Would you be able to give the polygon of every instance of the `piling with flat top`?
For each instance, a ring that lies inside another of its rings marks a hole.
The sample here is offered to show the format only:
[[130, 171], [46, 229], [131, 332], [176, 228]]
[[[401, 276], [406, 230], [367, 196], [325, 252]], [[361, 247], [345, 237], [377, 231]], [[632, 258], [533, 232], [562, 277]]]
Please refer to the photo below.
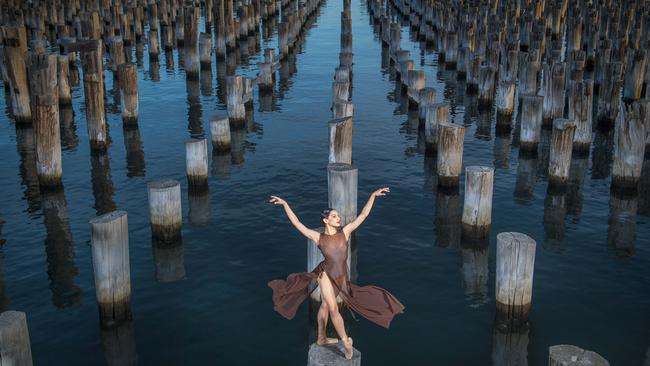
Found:
[[58, 90], [58, 99], [59, 105], [71, 105], [72, 101], [71, 92], [71, 87], [69, 77], [70, 71], [69, 58], [64, 55], [58, 55], [57, 58], [57, 68]]
[[328, 206], [336, 209], [341, 219], [341, 226], [344, 226], [354, 220], [357, 216], [357, 197], [358, 175], [358, 169], [354, 165], [342, 163], [331, 163], [327, 165], [328, 181]]
[[204, 139], [190, 139], [185, 142], [186, 152], [186, 171], [189, 189], [201, 191], [208, 187], [208, 164], [207, 141]]
[[409, 70], [407, 76], [407, 95], [409, 99], [409, 105], [417, 108], [419, 101], [419, 95], [420, 91], [425, 85], [425, 75], [424, 71], [420, 70]]
[[128, 63], [120, 65], [119, 70], [119, 77], [120, 81], [119, 85], [120, 89], [121, 115], [124, 126], [133, 126], [137, 125], [139, 110], [138, 83], [137, 80], [137, 68], [135, 64]]
[[26, 318], [26, 314], [22, 312], [10, 310], [0, 313], [0, 356], [3, 364], [21, 366], [33, 366], [30, 340]]
[[353, 348], [353, 355], [351, 360], [345, 359], [345, 348], [342, 341], [340, 341], [336, 344], [331, 346], [321, 346], [315, 343], [311, 344], [308, 354], [308, 361], [307, 366], [361, 366], [361, 353], [355, 348]]
[[212, 43], [212, 39], [210, 34], [201, 32], [199, 38], [199, 53], [200, 67], [203, 69], [207, 69], [211, 67]]
[[99, 306], [100, 320], [103, 326], [112, 326], [131, 319], [131, 294], [129, 252], [128, 223], [126, 211], [113, 211], [90, 220], [92, 255], [97, 302]]
[[609, 366], [610, 364], [608, 361], [598, 354], [592, 351], [586, 350], [576, 346], [570, 345], [555, 345], [549, 347], [549, 359], [548, 366]]
[[434, 103], [426, 108], [423, 115], [425, 122], [424, 124], [426, 151], [433, 152], [437, 150], [438, 138], [438, 128], [440, 124], [449, 123], [449, 103]]
[[210, 119], [210, 129], [212, 141], [213, 151], [222, 152], [231, 150], [231, 137], [230, 133], [229, 120], [227, 116], [215, 116]]
[[328, 123], [329, 137], [329, 163], [340, 163], [351, 164], [352, 160], [352, 136], [353, 122], [352, 117], [346, 117], [333, 120]]
[[166, 243], [175, 243], [179, 241], [181, 237], [182, 216], [181, 201], [180, 184], [177, 180], [165, 179], [148, 183], [148, 193], [150, 220], [152, 232], [152, 236], [155, 241]]
[[3, 55], [4, 61], [4, 67], [7, 73], [11, 98], [12, 114], [16, 123], [31, 123], [31, 117], [30, 99], [28, 85], [27, 74], [25, 64], [25, 49], [27, 46], [21, 36], [21, 27], [2, 26], [2, 32], [4, 51]]
[[59, 119], [57, 73], [57, 56], [53, 55], [29, 53], [27, 57], [27, 68], [29, 72], [29, 84], [31, 95], [31, 109], [36, 145], [36, 167], [39, 183], [42, 187], [57, 187], [61, 185], [62, 173], [61, 146], [60, 138]]
[[544, 65], [544, 80], [543, 84], [544, 92], [544, 99], [543, 116], [544, 120], [549, 122], [557, 118], [562, 118], [564, 113], [565, 77], [565, 64], [558, 62], [550, 66], [548, 65]]
[[226, 79], [227, 101], [227, 109], [230, 120], [235, 126], [243, 125], [245, 121], [246, 115], [244, 95], [245, 91], [244, 84], [244, 80], [242, 76], [228, 76]]
[[518, 328], [527, 323], [532, 300], [532, 290], [536, 244], [535, 240], [524, 234], [515, 232], [505, 232], [497, 234], [496, 284], [495, 296], [497, 312], [496, 318], [499, 323], [507, 324], [513, 328]]
[[612, 187], [616, 189], [623, 189], [636, 191], [641, 174], [644, 156], [646, 133], [646, 128], [650, 128], [644, 124], [648, 121], [650, 110], [647, 108], [646, 101], [635, 101], [633, 104], [621, 106], [616, 124], [614, 140], [614, 158], [612, 166]]
[[103, 75], [102, 52], [102, 40], [92, 40], [78, 42], [80, 53], [80, 57], [83, 69], [83, 75], [84, 95], [86, 110], [86, 114], [88, 133], [91, 148], [97, 150], [102, 150], [106, 149], [108, 141], [105, 112], [104, 109], [104, 90]]
[[569, 175], [569, 170], [571, 161], [572, 149], [576, 125], [574, 121], [566, 119], [559, 118], [554, 120], [551, 138], [549, 165], [549, 185], [559, 188], [565, 186]]
[[489, 234], [491, 223], [494, 172], [494, 168], [481, 166], [471, 166], [466, 168], [465, 175], [465, 194], [462, 218], [463, 236], [474, 239], [479, 239], [484, 238]]
[[522, 105], [520, 139], [520, 153], [526, 153], [536, 155], [540, 138], [543, 120], [543, 105], [544, 97], [533, 95], [528, 96], [523, 96], [521, 101]]
[[511, 80], [503, 80], [499, 82], [499, 84], [496, 93], [496, 100], [497, 112], [502, 115], [512, 115], [514, 108], [515, 91], [516, 87], [515, 82]]
[[257, 82], [259, 86], [260, 90], [269, 91], [273, 89], [274, 83], [274, 78], [273, 63], [259, 63], [258, 66]]
[[438, 124], [437, 157], [438, 184], [444, 187], [457, 187], [459, 184], [459, 177], [461, 173], [464, 140], [465, 128], [462, 126], [446, 123]]

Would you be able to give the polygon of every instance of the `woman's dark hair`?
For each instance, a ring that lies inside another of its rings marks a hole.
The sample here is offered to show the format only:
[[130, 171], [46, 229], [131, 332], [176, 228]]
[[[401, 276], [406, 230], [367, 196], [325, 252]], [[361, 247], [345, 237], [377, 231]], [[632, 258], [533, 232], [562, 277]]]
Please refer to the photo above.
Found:
[[333, 208], [329, 208], [322, 210], [320, 216], [321, 218], [321, 223], [322, 221], [322, 220], [327, 219], [330, 213], [330, 212], [336, 210]]

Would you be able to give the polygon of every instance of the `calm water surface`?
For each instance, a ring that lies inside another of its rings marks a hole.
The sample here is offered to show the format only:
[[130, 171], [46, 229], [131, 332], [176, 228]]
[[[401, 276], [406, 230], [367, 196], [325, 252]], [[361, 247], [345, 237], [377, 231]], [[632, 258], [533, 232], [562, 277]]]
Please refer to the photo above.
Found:
[[[224, 111], [224, 64], [213, 62], [211, 75], [204, 71], [200, 81], [187, 83], [177, 52], [155, 64], [145, 55], [139, 67], [140, 115], [139, 130], [123, 130], [111, 71], [106, 72], [107, 115], [112, 143], [105, 155], [90, 154], [81, 86], [74, 89], [73, 119], [62, 120], [64, 192], [39, 194], [28, 130], [15, 128], [5, 98], [1, 98], [0, 149], [1, 229], [0, 295], [2, 308], [24, 311], [27, 315], [35, 364], [89, 365], [126, 363], [135, 353], [141, 365], [203, 364], [250, 365], [305, 365], [310, 332], [307, 303], [290, 322], [273, 311], [267, 281], [306, 269], [306, 240], [290, 225], [281, 208], [267, 203], [269, 193], [284, 197], [307, 226], [318, 226], [318, 212], [327, 206], [327, 122], [330, 117], [331, 81], [338, 62], [341, 2], [324, 2], [311, 29], [305, 32], [300, 49], [285, 64], [274, 95], [261, 104], [256, 89], [253, 120], [233, 140], [236, 147], [231, 156], [212, 156], [209, 195], [188, 196], [185, 175], [185, 139], [209, 135], [208, 117]], [[362, 351], [365, 365], [425, 364], [446, 365], [499, 365], [497, 354], [508, 351], [534, 365], [546, 365], [549, 345], [567, 343], [598, 351], [614, 365], [648, 365], [650, 340], [650, 201], [647, 188], [634, 198], [609, 197], [612, 135], [597, 133], [589, 157], [573, 159], [570, 190], [564, 195], [547, 195], [543, 153], [537, 160], [518, 160], [517, 131], [497, 134], [493, 113], [477, 111], [475, 97], [464, 95], [465, 83], [456, 80], [455, 73], [438, 68], [437, 54], [413, 41], [405, 25], [401, 44], [426, 73], [427, 85], [438, 89], [438, 100], [450, 101], [453, 121], [466, 125], [464, 164], [495, 166], [493, 225], [488, 250], [461, 249], [456, 223], [461, 214], [463, 186], [458, 195], [435, 191], [435, 161], [425, 155], [422, 139], [396, 91], [394, 76], [382, 61], [382, 48], [368, 16], [365, 3], [352, 1], [354, 60], [354, 127], [353, 160], [359, 171], [359, 210], [374, 189], [388, 184], [392, 193], [377, 200], [371, 215], [357, 233], [357, 283], [385, 286], [405, 304], [406, 312], [395, 319], [389, 331], [362, 319], [349, 325], [357, 348]], [[127, 210], [129, 223], [133, 324], [108, 333], [100, 330], [95, 296], [88, 220], [114, 208]], [[505, 231], [522, 231], [537, 240], [532, 309], [529, 331], [507, 337], [494, 333], [494, 278], [496, 234]], [[165, 251], [151, 249], [146, 183], [164, 177], [183, 182], [183, 248]], [[241, 58], [237, 73], [254, 76], [263, 47], [277, 47], [276, 34], [260, 39], [257, 51]], [[650, 164], [646, 159], [644, 175], [648, 183]]]

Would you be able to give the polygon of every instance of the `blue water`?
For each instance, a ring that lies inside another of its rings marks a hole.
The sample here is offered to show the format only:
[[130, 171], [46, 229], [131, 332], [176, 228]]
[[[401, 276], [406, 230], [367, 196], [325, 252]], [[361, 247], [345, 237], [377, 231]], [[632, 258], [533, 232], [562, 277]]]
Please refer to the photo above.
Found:
[[[157, 69], [146, 51], [138, 69], [140, 100], [139, 130], [123, 131], [111, 71], [106, 71], [106, 104], [111, 144], [105, 155], [91, 155], [87, 136], [82, 87], [74, 87], [73, 122], [63, 127], [63, 194], [40, 194], [26, 139], [31, 131], [15, 127], [5, 98], [1, 98], [0, 145], [0, 186], [3, 198], [0, 213], [2, 308], [26, 312], [35, 364], [127, 364], [136, 357], [140, 365], [206, 364], [251, 365], [305, 365], [310, 338], [307, 303], [291, 322], [274, 313], [267, 281], [306, 269], [307, 241], [290, 225], [281, 208], [267, 203], [270, 193], [285, 198], [306, 226], [318, 227], [318, 212], [327, 206], [327, 123], [330, 118], [331, 81], [338, 62], [341, 2], [324, 2], [300, 41], [300, 48], [283, 66], [271, 107], [261, 107], [256, 88], [253, 121], [234, 139], [236, 147], [231, 156], [211, 156], [209, 194], [189, 198], [185, 176], [185, 139], [209, 135], [208, 117], [226, 110], [222, 99], [224, 63], [213, 59], [212, 74], [188, 83], [175, 49], [172, 66], [162, 54]], [[377, 200], [369, 218], [356, 233], [358, 283], [382, 285], [407, 306], [388, 331], [363, 319], [347, 324], [366, 365], [423, 364], [450, 365], [502, 365], [500, 336], [494, 334], [494, 280], [496, 233], [507, 231], [525, 232], [537, 242], [530, 330], [510, 338], [521, 345], [509, 351], [532, 365], [546, 365], [549, 345], [572, 344], [598, 352], [614, 365], [648, 365], [650, 340], [650, 199], [647, 188], [632, 199], [610, 198], [611, 135], [597, 133], [589, 158], [573, 160], [572, 182], [565, 196], [548, 196], [544, 169], [530, 175], [535, 183], [526, 191], [524, 166], [543, 166], [543, 155], [536, 161], [519, 161], [516, 130], [505, 136], [495, 134], [493, 113], [476, 110], [476, 97], [465, 95], [464, 83], [438, 65], [436, 51], [422, 48], [403, 26], [402, 47], [410, 50], [417, 67], [426, 72], [427, 85], [437, 88], [438, 99], [450, 102], [453, 121], [466, 125], [463, 165], [495, 166], [493, 221], [488, 251], [462, 249], [455, 233], [462, 205], [463, 185], [458, 196], [434, 190], [435, 160], [425, 155], [423, 144], [396, 91], [391, 69], [382, 66], [382, 45], [369, 20], [365, 2], [352, 1], [354, 64], [353, 88], [354, 118], [353, 159], [359, 171], [359, 209], [374, 189], [390, 185], [392, 193]], [[88, 220], [115, 208], [128, 211], [133, 323], [114, 332], [101, 332], [96, 305]], [[152, 250], [147, 203], [147, 183], [164, 177], [181, 181], [183, 202], [183, 247], [165, 254]], [[254, 77], [264, 47], [277, 47], [276, 28], [270, 37], [260, 37], [258, 48], [248, 57], [241, 57], [236, 73]], [[474, 286], [463, 279], [461, 268], [472, 269], [471, 256], [488, 263], [488, 282]], [[159, 282], [165, 272], [155, 266], [166, 261], [185, 271], [181, 281]], [[644, 177], [650, 176], [650, 162], [645, 160]]]

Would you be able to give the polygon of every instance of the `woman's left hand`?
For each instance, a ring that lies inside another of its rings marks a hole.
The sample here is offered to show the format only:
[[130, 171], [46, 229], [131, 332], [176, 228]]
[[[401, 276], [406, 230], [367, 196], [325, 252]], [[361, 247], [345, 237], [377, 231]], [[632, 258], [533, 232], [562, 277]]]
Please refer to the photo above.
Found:
[[388, 194], [390, 191], [389, 187], [383, 187], [385, 188], [381, 188], [373, 192], [372, 195], [376, 197], [379, 196], [385, 196], [387, 192]]

